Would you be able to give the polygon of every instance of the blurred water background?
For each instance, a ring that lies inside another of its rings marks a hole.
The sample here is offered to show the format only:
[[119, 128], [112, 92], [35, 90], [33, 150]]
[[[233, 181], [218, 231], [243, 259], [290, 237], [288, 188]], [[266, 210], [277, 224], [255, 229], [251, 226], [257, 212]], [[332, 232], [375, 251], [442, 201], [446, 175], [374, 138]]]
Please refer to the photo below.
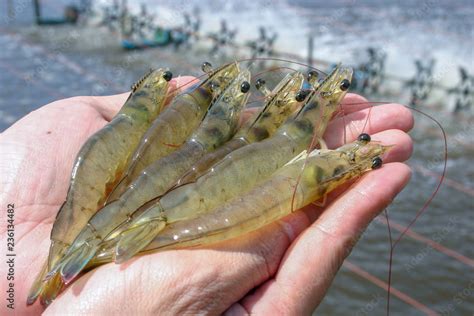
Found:
[[[144, 0], [149, 13], [156, 15], [155, 23], [167, 28], [178, 28], [184, 24], [183, 14], [199, 15], [201, 21], [200, 34], [219, 33], [224, 19], [229, 30], [237, 30], [233, 43], [244, 43], [259, 38], [259, 27], [265, 26], [267, 34], [278, 34], [273, 46], [273, 51], [286, 52], [282, 56], [300, 56], [304, 62], [308, 53], [308, 34], [313, 37], [314, 65], [327, 71], [330, 65], [339, 62], [351, 65], [361, 65], [371, 59], [366, 48], [372, 47], [385, 56], [384, 77], [376, 89], [362, 91], [371, 100], [396, 102], [407, 104], [413, 101], [412, 87], [406, 83], [417, 77], [416, 59], [427, 65], [431, 59], [435, 60], [428, 95], [415, 106], [438, 119], [447, 133], [449, 157], [445, 182], [428, 208], [394, 250], [391, 285], [398, 291], [392, 295], [391, 310], [392, 314], [419, 315], [432, 313], [459, 315], [472, 315], [474, 308], [474, 240], [473, 227], [474, 168], [471, 162], [474, 155], [472, 106], [455, 113], [457, 94], [446, 92], [460, 84], [460, 66], [469, 76], [473, 75], [474, 6], [471, 1], [407, 1], [390, 2], [370, 0], [303, 1], [242, 1], [222, 3], [214, 1], [162, 1]], [[31, 111], [54, 100], [79, 95], [107, 95], [127, 91], [132, 83], [151, 67], [169, 66], [175, 75], [201, 75], [200, 65], [205, 59], [215, 64], [249, 56], [250, 52], [223, 46], [211, 54], [213, 43], [194, 39], [190, 45], [176, 49], [172, 46], [141, 50], [126, 51], [122, 49], [120, 31], [108, 25], [98, 26], [113, 1], [94, 1], [94, 14], [74, 25], [35, 26], [32, 1], [16, 1], [0, 2], [0, 132]], [[340, 271], [326, 298], [316, 310], [318, 314], [357, 315], [384, 314], [386, 306], [386, 293], [383, 283], [387, 281], [390, 245], [384, 216], [379, 216], [369, 227]], [[415, 153], [408, 163], [413, 168], [413, 179], [387, 210], [392, 223], [393, 239], [409, 223], [434, 190], [444, 167], [442, 133], [432, 121], [415, 112], [416, 125], [411, 134], [415, 141]], [[43, 17], [62, 18], [66, 6], [72, 4], [80, 6], [84, 1], [41, 1]], [[140, 3], [129, 3], [130, 13], [140, 13]], [[283, 66], [272, 61], [269, 66]]]

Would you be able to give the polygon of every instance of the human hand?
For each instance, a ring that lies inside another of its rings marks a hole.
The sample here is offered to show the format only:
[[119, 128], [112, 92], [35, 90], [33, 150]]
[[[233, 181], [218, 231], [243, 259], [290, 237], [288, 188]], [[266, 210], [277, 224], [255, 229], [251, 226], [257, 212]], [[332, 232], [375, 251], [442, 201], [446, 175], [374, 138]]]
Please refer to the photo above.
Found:
[[[30, 113], [0, 134], [0, 183], [0, 200], [6, 212], [7, 205], [13, 203], [15, 207], [15, 251], [17, 255], [15, 266], [15, 312], [27, 312], [38, 314], [44, 309], [38, 304], [26, 308], [26, 297], [33, 281], [47, 257], [50, 242], [49, 237], [57, 213], [65, 199], [69, 184], [73, 163], [80, 148], [89, 137], [111, 120], [120, 109], [130, 93], [118, 95], [103, 97], [77, 97], [56, 101]], [[170, 81], [170, 90], [183, 86], [195, 78], [191, 77], [181, 77]], [[6, 249], [7, 239], [7, 218], [0, 223], [2, 250]], [[0, 314], [4, 315], [8, 310], [3, 303]], [[6, 266], [1, 264], [2, 275], [6, 275]], [[2, 290], [6, 289], [8, 282], [1, 282]]]
[[[165, 251], [136, 258], [122, 265], [107, 264], [85, 274], [68, 287], [47, 309], [45, 313], [124, 314], [163, 313], [168, 314], [208, 312], [213, 314], [227, 311], [231, 313], [310, 313], [321, 301], [335, 274], [357, 239], [374, 216], [389, 203], [408, 181], [410, 172], [407, 166], [396, 161], [405, 161], [411, 154], [411, 140], [404, 132], [412, 128], [413, 120], [410, 111], [399, 105], [385, 105], [369, 109], [368, 104], [348, 105], [362, 102], [362, 97], [349, 94], [344, 101], [346, 117], [334, 120], [329, 126], [326, 139], [330, 149], [343, 143], [343, 127], [347, 133], [347, 141], [353, 141], [363, 130], [370, 112], [370, 119], [364, 130], [377, 140], [396, 145], [385, 158], [384, 168], [370, 172], [348, 190], [335, 198], [336, 194], [330, 195], [328, 206], [324, 209], [310, 206], [262, 229], [239, 238], [202, 248]], [[2, 186], [1, 204], [15, 203], [15, 231], [16, 247], [15, 284], [16, 312], [40, 313], [43, 308], [38, 304], [29, 307], [25, 305], [28, 290], [47, 256], [49, 245], [49, 236], [56, 214], [65, 198], [69, 182], [70, 173], [75, 156], [86, 139], [110, 120], [127, 98], [127, 94], [106, 97], [80, 97], [57, 101], [31, 113], [0, 135], [1, 160], [0, 166]], [[2, 239], [6, 239], [6, 224], [2, 221]]]

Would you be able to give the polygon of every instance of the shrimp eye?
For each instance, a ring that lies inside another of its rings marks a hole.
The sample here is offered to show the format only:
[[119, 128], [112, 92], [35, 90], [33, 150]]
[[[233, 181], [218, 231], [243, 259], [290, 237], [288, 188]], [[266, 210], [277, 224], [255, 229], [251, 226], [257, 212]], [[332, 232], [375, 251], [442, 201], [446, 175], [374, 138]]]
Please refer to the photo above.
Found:
[[364, 142], [370, 142], [371, 140], [371, 138], [369, 134], [363, 133], [358, 136], [358, 140]]
[[377, 169], [381, 167], [383, 162], [381, 158], [379, 157], [375, 157], [374, 159], [373, 157], [372, 164], [372, 169]]
[[249, 91], [250, 87], [250, 86], [249, 82], [245, 81], [244, 81], [241, 85], [240, 89], [242, 93], [247, 93]]
[[211, 91], [218, 91], [216, 90], [220, 87], [219, 83], [218, 83], [214, 81], [213, 80], [210, 84], [210, 87]]
[[313, 70], [311, 71], [309, 71], [307, 75], [307, 80], [311, 82], [313, 80], [317, 79], [319, 76], [318, 72], [317, 72]]
[[207, 73], [211, 72], [212, 68], [212, 65], [208, 62], [203, 62], [202, 66], [201, 67], [202, 71], [206, 73]]
[[172, 74], [170, 71], [165, 71], [163, 75], [163, 77], [166, 81], [170, 81], [171, 80], [173, 75]]
[[340, 88], [343, 92], [344, 91], [348, 90], [351, 84], [349, 80], [345, 79], [341, 82]]
[[307, 94], [307, 92], [303, 90], [300, 90], [300, 91], [296, 93], [295, 98], [295, 99], [297, 102], [301, 102], [306, 98]]
[[259, 89], [266, 84], [265, 80], [261, 79], [257, 79], [255, 85], [256, 88]]

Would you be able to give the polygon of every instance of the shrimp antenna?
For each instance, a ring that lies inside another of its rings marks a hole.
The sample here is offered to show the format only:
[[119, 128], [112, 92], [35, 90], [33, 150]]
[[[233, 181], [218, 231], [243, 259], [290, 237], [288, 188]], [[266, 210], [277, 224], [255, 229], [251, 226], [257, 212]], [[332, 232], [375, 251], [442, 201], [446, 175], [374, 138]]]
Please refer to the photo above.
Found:
[[311, 69], [316, 70], [326, 75], [328, 75], [327, 73], [321, 70], [316, 67], [300, 62], [288, 60], [287, 59], [271, 57], [255, 57], [253, 58], [249, 58], [237, 60], [237, 62], [256, 61], [256, 60], [263, 61], [273, 61], [284, 62], [298, 65]]
[[388, 213], [387, 208], [384, 208], [384, 213], [386, 220], [388, 233], [390, 245], [389, 260], [389, 267], [387, 285], [388, 283], [387, 292], [387, 299], [386, 310], [387, 316], [389, 315], [390, 308], [391, 288], [392, 272], [393, 252], [393, 247], [392, 234]]
[[[220, 67], [218, 69], [225, 67], [233, 63], [252, 62], [249, 64], [249, 68], [254, 66], [254, 62], [259, 60], [264, 61], [272, 61], [283, 62], [297, 65], [305, 67], [314, 70], [327, 76], [327, 73], [318, 68], [301, 62], [293, 61], [281, 58], [267, 57], [257, 57], [253, 58], [240, 59], [235, 61], [225, 63]], [[204, 77], [205, 77], [209, 74], [205, 73], [185, 83], [170, 90], [169, 93], [171, 93], [181, 89], [185, 86], [190, 85], [197, 82]], [[296, 70], [289, 67], [281, 67], [281, 69], [287, 68], [292, 70]], [[260, 73], [264, 73], [264, 71]]]
[[[369, 105], [369, 112], [367, 116], [367, 119], [362, 129], [362, 132], [366, 130], [371, 114], [372, 108], [375, 105], [379, 105], [388, 104], [391, 102], [383, 101], [368, 101], [348, 103], [343, 101], [339, 106], [341, 110], [337, 112], [334, 116], [334, 118], [338, 117], [342, 113], [341, 118], [343, 122], [343, 126], [348, 126], [348, 124], [346, 124], [346, 115], [344, 109], [345, 107], [350, 106], [365, 105]], [[345, 128], [344, 127], [343, 134], [344, 143], [347, 143], [347, 132]], [[352, 121], [351, 124], [352, 126]]]
[[442, 173], [441, 174], [440, 179], [436, 186], [434, 190], [427, 201], [423, 205], [417, 213], [414, 218], [409, 224], [401, 233], [395, 241], [393, 245], [395, 247], [402, 238], [406, 233], [422, 214], [423, 214], [438, 192], [444, 180], [446, 173], [447, 169], [448, 155], [448, 151], [447, 138], [446, 133], [440, 122], [435, 119], [435, 118], [424, 112], [415, 108], [408, 106], [404, 106], [419, 113], [427, 117], [432, 120], [436, 123], [440, 129], [442, 133], [444, 145], [444, 151], [443, 156], [444, 160]]
[[[441, 174], [440, 179], [437, 183], [433, 191], [423, 205], [418, 211], [410, 222], [402, 231], [396, 239], [393, 239], [393, 233], [390, 224], [389, 215], [387, 209], [384, 209], [384, 213], [386, 220], [390, 245], [389, 258], [389, 263], [387, 295], [387, 304], [386, 309], [387, 315], [389, 315], [390, 309], [391, 286], [393, 255], [396, 247], [400, 241], [423, 213], [424, 213], [438, 192], [444, 180], [447, 168], [448, 157], [447, 144], [447, 138], [446, 133], [440, 122], [430, 115], [410, 106], [404, 105], [407, 108], [421, 114], [435, 122], [441, 131], [443, 137], [444, 147], [443, 158], [444, 156], [443, 170]], [[373, 102], [367, 102], [371, 105], [380, 105], [390, 103], [385, 101], [377, 101]], [[368, 116], [362, 130], [366, 130], [372, 107], [370, 107]], [[357, 105], [364, 102], [359, 102], [355, 103], [344, 103], [344, 106], [351, 105]], [[344, 139], [346, 142], [346, 132], [344, 128]], [[342, 120], [345, 121], [345, 116], [342, 116]], [[346, 124], [344, 121], [344, 127]]]
[[447, 138], [446, 133], [440, 122], [430, 115], [422, 111], [417, 109], [410, 106], [405, 105], [405, 107], [410, 109], [421, 114], [430, 119], [438, 126], [441, 131], [443, 137], [444, 145], [444, 152], [443, 154], [444, 158], [443, 169], [435, 188], [429, 197], [418, 211], [410, 222], [402, 231], [398, 237], [393, 241], [392, 237], [392, 233], [388, 213], [385, 208], [384, 212], [387, 223], [388, 232], [390, 245], [389, 260], [389, 265], [387, 295], [387, 304], [386, 309], [387, 315], [389, 315], [390, 309], [391, 284], [392, 276], [392, 268], [393, 256], [395, 248], [401, 240], [415, 223], [418, 219], [426, 210], [431, 203], [434, 198], [437, 194], [444, 180], [446, 173], [447, 169], [448, 155], [448, 151]]

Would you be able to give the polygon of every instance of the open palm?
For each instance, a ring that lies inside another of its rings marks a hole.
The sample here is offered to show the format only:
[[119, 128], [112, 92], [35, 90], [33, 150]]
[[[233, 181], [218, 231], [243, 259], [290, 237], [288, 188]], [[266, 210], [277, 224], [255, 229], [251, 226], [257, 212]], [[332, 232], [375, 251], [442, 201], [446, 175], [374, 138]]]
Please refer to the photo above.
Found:
[[[133, 259], [122, 265], [108, 264], [83, 275], [70, 286], [47, 308], [46, 313], [121, 314], [163, 313], [167, 314], [190, 313], [267, 313], [274, 311], [289, 313], [309, 313], [319, 304], [338, 269], [361, 233], [377, 213], [392, 200], [408, 181], [410, 174], [408, 167], [395, 161], [403, 161], [410, 157], [412, 142], [405, 133], [414, 125], [411, 113], [401, 105], [389, 104], [370, 109], [368, 104], [361, 104], [362, 98], [355, 95], [348, 95], [345, 100], [345, 119], [339, 118], [330, 123], [326, 137], [329, 147], [336, 147], [344, 142], [344, 128], [348, 142], [354, 140], [363, 129], [376, 139], [396, 146], [385, 158], [385, 167], [369, 173], [343, 193], [332, 194], [325, 209], [314, 206], [308, 207], [260, 230], [233, 240], [202, 248], [165, 251]], [[1, 206], [6, 210], [8, 203], [15, 205], [15, 312], [40, 314], [45, 309], [39, 304], [27, 307], [26, 298], [29, 288], [47, 257], [49, 246], [49, 236], [56, 214], [66, 197], [71, 170], [76, 154], [88, 137], [109, 122], [127, 98], [127, 94], [106, 97], [78, 97], [57, 101], [29, 114], [0, 135], [0, 156]], [[3, 250], [6, 246], [6, 219], [0, 225]], [[2, 303], [2, 314], [11, 311]], [[5, 276], [7, 266], [3, 264], [0, 272]], [[2, 294], [8, 283], [2, 282]]]

